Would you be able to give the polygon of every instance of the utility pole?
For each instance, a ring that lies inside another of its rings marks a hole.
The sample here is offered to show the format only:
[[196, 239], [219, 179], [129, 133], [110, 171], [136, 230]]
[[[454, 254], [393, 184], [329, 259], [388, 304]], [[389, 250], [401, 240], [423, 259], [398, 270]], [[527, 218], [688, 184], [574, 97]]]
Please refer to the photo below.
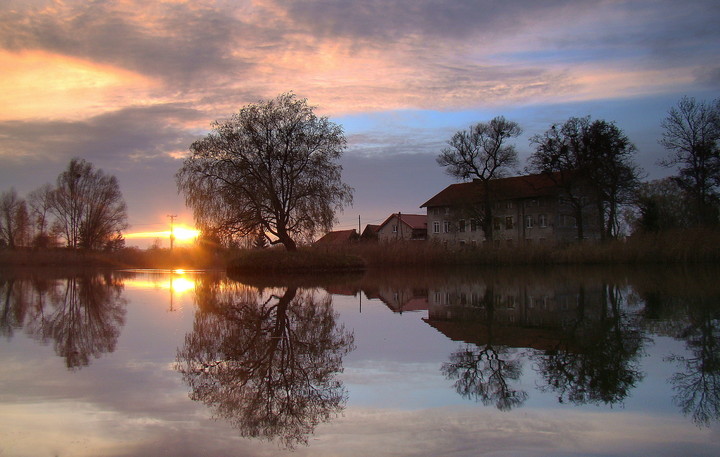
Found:
[[174, 233], [174, 219], [178, 217], [177, 215], [167, 215], [168, 218], [170, 218], [170, 249], [172, 252], [175, 238]]

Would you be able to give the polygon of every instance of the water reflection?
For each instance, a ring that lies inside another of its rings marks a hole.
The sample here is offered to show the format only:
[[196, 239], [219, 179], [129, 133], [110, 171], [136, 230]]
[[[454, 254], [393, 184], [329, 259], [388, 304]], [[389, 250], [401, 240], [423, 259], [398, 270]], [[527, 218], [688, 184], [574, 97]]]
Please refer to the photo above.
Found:
[[91, 358], [98, 358], [104, 354], [113, 352], [124, 323], [126, 302], [122, 297], [123, 286], [122, 279], [111, 273], [100, 274], [84, 272], [69, 276], [35, 275], [20, 276], [7, 274], [0, 275], [0, 294], [2, 298], [2, 310], [0, 314], [0, 334], [10, 339], [18, 328], [43, 344], [52, 343], [57, 355], [63, 358], [68, 370], [76, 370], [89, 365]]
[[442, 274], [409, 274], [393, 283], [390, 275], [365, 278], [355, 286], [371, 298], [377, 297], [395, 312], [426, 308], [428, 316], [424, 321], [449, 338], [463, 343], [440, 368], [461, 397], [506, 410], [522, 406], [531, 393], [520, 383], [524, 370], [533, 370], [536, 390], [554, 394], [559, 403], [621, 405], [646, 376], [641, 365], [645, 346], [653, 343], [653, 335], [669, 336], [685, 342], [687, 351], [681, 354], [668, 354], [664, 360], [677, 366], [677, 371], [668, 381], [674, 386], [674, 403], [698, 425], [720, 420], [720, 286], [717, 282], [717, 268], [704, 268], [697, 270], [614, 271], [586, 269], [578, 271], [558, 269], [551, 272], [513, 269]]
[[638, 298], [646, 304], [645, 313], [648, 328], [654, 332], [672, 337], [685, 342], [686, 351], [681, 354], [668, 354], [664, 360], [672, 364], [677, 371], [668, 380], [673, 386], [675, 404], [698, 425], [707, 426], [713, 422], [720, 421], [720, 284], [718, 284], [716, 271], [691, 271], [683, 270], [671, 275], [664, 272], [652, 282], [638, 283], [637, 290]]
[[330, 295], [316, 290], [295, 287], [260, 289], [227, 280], [223, 281], [208, 281], [196, 288], [199, 309], [195, 317], [193, 331], [186, 336], [184, 346], [177, 353], [177, 367], [191, 391], [191, 399], [202, 402], [211, 408], [216, 418], [222, 418], [237, 428], [242, 436], [278, 441], [288, 448], [307, 443], [316, 426], [331, 419], [344, 410], [348, 393], [336, 375], [342, 371], [342, 357], [354, 348], [354, 335], [337, 322]]

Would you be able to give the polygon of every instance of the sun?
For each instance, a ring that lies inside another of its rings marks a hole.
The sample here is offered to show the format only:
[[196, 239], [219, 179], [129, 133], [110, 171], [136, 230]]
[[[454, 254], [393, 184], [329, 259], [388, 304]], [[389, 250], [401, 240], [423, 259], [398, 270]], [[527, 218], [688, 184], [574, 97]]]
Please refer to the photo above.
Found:
[[173, 232], [174, 236], [177, 241], [191, 241], [195, 239], [200, 235], [200, 231], [189, 227], [183, 226], [176, 226]]

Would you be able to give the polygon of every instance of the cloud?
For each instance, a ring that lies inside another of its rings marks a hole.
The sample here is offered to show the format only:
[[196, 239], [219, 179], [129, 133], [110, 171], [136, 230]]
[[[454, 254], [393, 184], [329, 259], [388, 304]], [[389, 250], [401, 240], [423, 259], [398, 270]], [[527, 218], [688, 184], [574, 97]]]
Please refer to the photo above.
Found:
[[177, 104], [145, 106], [132, 106], [79, 121], [49, 120], [5, 121], [0, 123], [0, 158], [9, 161], [37, 162], [44, 161], [65, 162], [76, 155], [92, 161], [100, 158], [106, 162], [160, 158], [187, 151], [189, 144], [197, 137], [192, 133], [199, 131], [198, 122], [205, 117], [196, 110]]
[[369, 1], [365, 2], [320, 0], [232, 2], [141, 2], [137, 0], [110, 2], [99, 1], [55, 3], [43, 7], [7, 8], [0, 12], [0, 46], [14, 53], [37, 51], [93, 62], [145, 77], [153, 82], [142, 96], [154, 102], [180, 101], [195, 103], [199, 109], [225, 115], [243, 104], [293, 90], [332, 114], [417, 108], [451, 109], [537, 102], [588, 99], [605, 96], [605, 86], [574, 67], [580, 62], [589, 71], [614, 72], [605, 79], [627, 79], [629, 75], [641, 75], [636, 84], [610, 85], [607, 92], [612, 96], [635, 96], [687, 85], [687, 78], [645, 78], [646, 71], [658, 74], [670, 66], [674, 74], [688, 74], [697, 65], [692, 56], [699, 52], [707, 57], [716, 49], [719, 32], [715, 26], [719, 15], [704, 2], [687, 2], [681, 10], [672, 2], [576, 2], [565, 0], [546, 2], [441, 2], [426, 0]]
[[254, 25], [244, 23], [225, 10], [188, 3], [126, 1], [122, 2], [109, 2], [96, 0], [53, 4], [49, 6], [22, 10], [6, 10], [0, 14], [0, 44], [7, 50], [18, 52], [28, 50], [40, 50], [99, 62], [161, 79], [174, 90], [187, 90], [194, 84], [207, 84], [220, 74], [226, 82], [251, 67], [253, 63], [233, 53], [232, 48], [244, 34], [255, 35]]

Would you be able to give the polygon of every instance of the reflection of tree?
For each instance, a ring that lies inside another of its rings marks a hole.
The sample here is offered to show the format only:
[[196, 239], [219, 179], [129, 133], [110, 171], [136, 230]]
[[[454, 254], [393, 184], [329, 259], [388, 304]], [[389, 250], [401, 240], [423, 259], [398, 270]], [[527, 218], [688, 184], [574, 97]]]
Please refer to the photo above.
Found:
[[527, 398], [527, 391], [517, 390], [511, 385], [510, 381], [518, 381], [522, 373], [522, 366], [520, 358], [512, 359], [512, 354], [506, 346], [493, 346], [494, 308], [494, 296], [492, 288], [488, 288], [480, 304], [485, 310], [486, 315], [484, 321], [487, 326], [488, 341], [483, 345], [468, 345], [450, 356], [450, 361], [443, 364], [441, 370], [448, 379], [455, 380], [455, 389], [462, 397], [480, 401], [485, 405], [494, 404], [499, 410], [508, 410], [522, 405]]
[[121, 298], [122, 284], [113, 280], [111, 276], [93, 276], [85, 275], [71, 278], [65, 281], [60, 293], [60, 299], [53, 302], [54, 308], [47, 318], [45, 334], [53, 339], [56, 353], [65, 358], [68, 369], [76, 369], [89, 364], [90, 356], [97, 358], [104, 353], [112, 353], [120, 333], [120, 327], [124, 324], [125, 300]]
[[720, 421], [720, 313], [717, 306], [717, 301], [713, 301], [705, 306], [701, 303], [689, 309], [689, 323], [682, 333], [678, 336], [685, 340], [690, 356], [672, 355], [666, 359], [678, 365], [682, 371], [676, 373], [670, 378], [675, 394], [673, 400], [682, 410], [684, 414], [690, 415], [695, 423], [707, 426], [713, 421]]
[[24, 328], [28, 334], [42, 342], [53, 341], [56, 353], [65, 359], [68, 369], [75, 369], [88, 365], [91, 356], [98, 357], [104, 353], [113, 352], [122, 326], [124, 323], [125, 301], [121, 296], [123, 287], [121, 282], [109, 274], [102, 276], [83, 274], [64, 279], [49, 279], [37, 277], [31, 279], [15, 279], [4, 281], [0, 286], [4, 289], [3, 299], [2, 330], [5, 335], [12, 336], [11, 327]]
[[307, 444], [308, 436], [319, 423], [326, 422], [343, 410], [347, 397], [345, 389], [335, 375], [342, 370], [342, 357], [353, 349], [353, 335], [337, 324], [330, 297], [319, 298], [312, 292], [289, 288], [280, 296], [272, 294], [267, 296], [253, 290], [228, 287], [211, 291], [206, 288], [197, 292], [200, 310], [196, 316], [193, 332], [186, 336], [184, 347], [178, 353], [178, 369], [191, 389], [191, 398], [207, 404], [217, 417], [227, 420], [246, 437], [257, 437], [269, 440], [278, 439], [289, 449], [300, 443]]
[[546, 384], [540, 389], [557, 393], [559, 402], [571, 402], [575, 404], [615, 404], [623, 401], [632, 389], [643, 377], [639, 367], [639, 355], [643, 340], [643, 335], [638, 323], [621, 309], [621, 295], [618, 288], [605, 285], [599, 315], [594, 319], [589, 319], [586, 315], [585, 290], [581, 287], [578, 296], [577, 318], [570, 326], [566, 338], [553, 350], [536, 359], [536, 368], [544, 378]]
[[509, 382], [518, 380], [522, 372], [522, 367], [519, 359], [512, 360], [508, 358], [508, 349], [504, 347], [494, 348], [489, 345], [482, 348], [469, 344], [464, 350], [457, 351], [450, 356], [450, 361], [444, 364], [442, 368], [443, 373], [450, 379], [456, 379], [455, 386], [457, 392], [465, 398], [477, 400], [486, 405], [493, 403], [499, 410], [508, 410], [522, 405], [527, 398], [527, 392], [513, 389]]

